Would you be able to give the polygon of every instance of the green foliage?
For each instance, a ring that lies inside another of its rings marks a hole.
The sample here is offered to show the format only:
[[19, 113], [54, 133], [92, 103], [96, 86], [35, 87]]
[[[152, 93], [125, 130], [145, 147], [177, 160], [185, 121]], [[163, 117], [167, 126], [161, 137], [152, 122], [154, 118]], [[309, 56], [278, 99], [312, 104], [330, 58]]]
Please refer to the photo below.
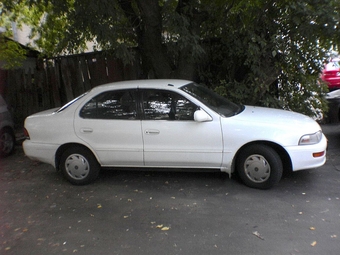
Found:
[[3, 37], [0, 37], [0, 60], [4, 63], [1, 67], [1, 68], [8, 69], [13, 69], [21, 67], [23, 62], [26, 58], [26, 56], [25, 58], [26, 50], [22, 48], [19, 44], [13, 41], [5, 41]]
[[[5, 39], [5, 37], [11, 38], [13, 32], [11, 22], [17, 22], [19, 29], [22, 24], [29, 24], [37, 26], [36, 20], [40, 18], [41, 14], [42, 13], [36, 14], [36, 10], [32, 10], [21, 1], [5, 1], [0, 4], [0, 26], [6, 30], [0, 35], [0, 60], [4, 63], [1, 67], [5, 69], [11, 69], [20, 68], [26, 58], [27, 50], [23, 48], [20, 44], [11, 40]], [[6, 4], [12, 8], [12, 11], [9, 12], [5, 7]]]
[[[32, 37], [40, 51], [49, 56], [68, 53], [76, 53], [84, 51], [89, 41], [94, 42], [94, 50], [110, 50], [127, 62], [131, 62], [137, 57], [141, 57], [144, 73], [146, 77], [167, 78], [190, 78], [209, 84], [222, 94], [239, 103], [268, 106], [289, 109], [312, 115], [317, 111], [328, 109], [323, 96], [328, 89], [318, 83], [318, 79], [322, 63], [326, 59], [328, 50], [332, 48], [337, 50], [340, 41], [339, 20], [340, 0], [305, 0], [301, 1], [281, 0], [276, 1], [268, 0], [204, 0], [198, 1], [188, 0], [28, 0], [3, 0], [1, 20], [23, 22], [32, 26]], [[138, 54], [133, 55], [132, 47], [137, 50]]]
[[[326, 87], [318, 83], [322, 60], [326, 58], [327, 50], [333, 46], [337, 47], [339, 42], [339, 16], [338, 11], [340, 2], [331, 0], [317, 1], [312, 0], [294, 2], [282, 0], [283, 1], [239, 1], [230, 8], [230, 3], [221, 3], [220, 7], [214, 9], [213, 22], [207, 21], [205, 33], [215, 36], [213, 40], [206, 41], [205, 50], [209, 52], [204, 65], [200, 70], [201, 79], [208, 83], [215, 84], [216, 90], [237, 102], [247, 104], [268, 106], [289, 109], [304, 113], [312, 116], [318, 114], [317, 110], [326, 111], [327, 107], [324, 96], [327, 91]], [[228, 14], [224, 12], [229, 8]]]

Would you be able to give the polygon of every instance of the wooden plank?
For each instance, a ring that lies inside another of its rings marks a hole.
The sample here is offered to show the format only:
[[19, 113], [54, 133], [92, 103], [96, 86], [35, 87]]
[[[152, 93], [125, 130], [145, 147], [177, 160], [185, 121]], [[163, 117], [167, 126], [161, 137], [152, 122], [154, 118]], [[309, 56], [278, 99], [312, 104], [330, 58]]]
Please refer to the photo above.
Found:
[[26, 104], [24, 109], [25, 111], [25, 115], [27, 116], [37, 111], [36, 102], [36, 94], [35, 94], [33, 81], [34, 77], [33, 77], [31, 68], [30, 68], [25, 72], [24, 77], [25, 75], [25, 90], [27, 97]]
[[[46, 89], [50, 92], [45, 96], [49, 98], [50, 98], [50, 107], [48, 108], [52, 108], [57, 107], [62, 105], [62, 101], [60, 95], [59, 77], [59, 68], [58, 64], [55, 59], [54, 62], [49, 63], [47, 69], [47, 80]], [[44, 97], [43, 101], [48, 99]]]
[[123, 75], [123, 70], [124, 68], [123, 63], [121, 60], [117, 59], [112, 56], [108, 56], [107, 59], [108, 80], [108, 82], [113, 82], [120, 81], [124, 80]]
[[16, 69], [14, 73], [15, 77], [14, 76], [12, 81], [14, 86], [13, 87], [13, 96], [14, 101], [12, 101], [12, 105], [15, 111], [14, 120], [17, 126], [18, 125], [22, 125], [25, 117], [25, 113], [24, 113], [26, 106], [25, 107], [27, 96], [27, 92], [26, 94], [25, 87], [24, 70], [22, 69]]
[[76, 97], [80, 95], [84, 92], [83, 81], [79, 62], [78, 57], [73, 57], [75, 58], [68, 58], [68, 61], [70, 66], [70, 70], [73, 74], [71, 77], [72, 83], [73, 93], [75, 97]]
[[99, 55], [90, 55], [87, 57], [87, 61], [88, 63], [92, 87], [94, 87], [102, 84], [107, 83], [107, 81], [106, 62], [104, 57], [98, 54]]
[[50, 108], [52, 108], [50, 93], [50, 90], [48, 85], [47, 72], [48, 60], [45, 60], [40, 63], [39, 62], [39, 66], [35, 73], [36, 73], [35, 76], [37, 87], [41, 89], [40, 93], [42, 93], [39, 96], [41, 95], [41, 101], [40, 110], [44, 110]]
[[66, 97], [66, 101], [70, 101], [74, 98], [71, 81], [71, 74], [68, 68], [69, 68], [67, 59], [66, 58], [62, 58], [60, 62], [61, 75], [63, 83], [62, 83]]
[[35, 69], [34, 72], [35, 89], [36, 93], [37, 101], [37, 112], [43, 110], [43, 98], [42, 87], [42, 83], [44, 82], [41, 76], [42, 71], [38, 69]]
[[5, 98], [6, 96], [7, 91], [8, 87], [7, 84], [8, 84], [7, 82], [8, 72], [9, 71], [5, 70], [0, 69], [0, 94], [4, 96]]
[[91, 89], [91, 83], [89, 75], [88, 64], [87, 66], [87, 61], [84, 55], [83, 55], [79, 57], [79, 62], [81, 75], [82, 75], [84, 91], [87, 91]]

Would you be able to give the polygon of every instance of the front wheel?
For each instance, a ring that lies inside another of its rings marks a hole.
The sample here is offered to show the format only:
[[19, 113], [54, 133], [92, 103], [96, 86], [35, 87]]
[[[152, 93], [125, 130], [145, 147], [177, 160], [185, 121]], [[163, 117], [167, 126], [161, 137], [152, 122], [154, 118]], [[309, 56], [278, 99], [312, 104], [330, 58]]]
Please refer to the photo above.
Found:
[[100, 169], [100, 166], [97, 161], [93, 154], [87, 149], [83, 147], [75, 146], [76, 147], [71, 147], [65, 150], [61, 157], [60, 162], [60, 168], [65, 178], [70, 182], [75, 185], [83, 185], [88, 184], [94, 181], [98, 177]]
[[236, 165], [237, 172], [244, 183], [248, 186], [252, 188], [264, 189], [268, 189], [277, 183], [278, 183], [282, 176], [283, 168], [282, 162], [280, 157], [275, 150], [268, 146], [260, 144], [253, 144], [243, 149], [240, 153], [237, 158]]

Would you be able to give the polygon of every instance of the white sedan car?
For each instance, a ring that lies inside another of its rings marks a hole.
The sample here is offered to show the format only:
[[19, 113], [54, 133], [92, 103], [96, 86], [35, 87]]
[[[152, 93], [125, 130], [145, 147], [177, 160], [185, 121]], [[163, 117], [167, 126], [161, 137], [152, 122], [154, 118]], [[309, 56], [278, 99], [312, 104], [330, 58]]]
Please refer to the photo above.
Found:
[[113, 83], [96, 87], [67, 104], [59, 109], [52, 109], [29, 116], [25, 121], [26, 139], [23, 144], [24, 151], [29, 158], [50, 164], [61, 171], [70, 182], [77, 185], [88, 184], [96, 179], [102, 167], [119, 167], [172, 168], [218, 169], [229, 174], [237, 173], [246, 185], [253, 188], [268, 189], [279, 181], [284, 170], [294, 171], [319, 167], [325, 163], [327, 140], [318, 124], [310, 118], [304, 115], [288, 111], [250, 106], [237, 105], [216, 94], [204, 86], [183, 80], [139, 80]]

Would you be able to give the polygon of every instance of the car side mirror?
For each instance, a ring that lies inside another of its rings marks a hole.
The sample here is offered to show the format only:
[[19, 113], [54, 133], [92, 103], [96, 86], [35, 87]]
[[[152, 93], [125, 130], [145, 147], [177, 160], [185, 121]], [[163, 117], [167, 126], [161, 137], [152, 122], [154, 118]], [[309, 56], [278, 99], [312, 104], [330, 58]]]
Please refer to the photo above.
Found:
[[207, 113], [203, 110], [196, 110], [194, 113], [194, 120], [197, 122], [203, 122], [212, 121], [212, 117]]

